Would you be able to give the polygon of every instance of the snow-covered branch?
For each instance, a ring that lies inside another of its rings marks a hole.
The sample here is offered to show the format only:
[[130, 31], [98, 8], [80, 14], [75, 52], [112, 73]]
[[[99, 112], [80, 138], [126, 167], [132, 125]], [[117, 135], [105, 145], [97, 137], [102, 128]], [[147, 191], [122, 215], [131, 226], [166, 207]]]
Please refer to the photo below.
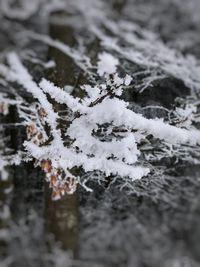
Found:
[[[39, 166], [45, 171], [47, 179], [53, 189], [53, 197], [58, 198], [65, 193], [73, 193], [80, 178], [73, 174], [73, 168], [81, 168], [86, 172], [99, 171], [108, 177], [115, 175], [133, 180], [141, 178], [149, 173], [151, 169], [148, 163], [140, 160], [141, 153], [140, 144], [147, 136], [152, 135], [154, 139], [157, 139], [170, 145], [177, 145], [186, 144], [195, 146], [200, 144], [200, 133], [190, 125], [186, 129], [170, 125], [159, 119], [147, 119], [142, 115], [134, 112], [128, 108], [128, 104], [120, 98], [122, 93], [131, 82], [131, 78], [128, 74], [124, 78], [119, 77], [117, 73], [118, 59], [108, 53], [99, 54], [97, 66], [97, 75], [100, 78], [95, 85], [84, 85], [81, 87], [85, 94], [84, 98], [78, 98], [73, 96], [63, 89], [56, 86], [51, 82], [43, 78], [39, 84], [35, 82], [25, 67], [16, 53], [9, 53], [7, 57], [8, 66], [0, 64], [0, 74], [5, 78], [7, 82], [15, 82], [22, 86], [27, 93], [31, 93], [33, 97], [39, 104], [37, 115], [28, 113], [25, 106], [18, 108], [23, 113], [27, 134], [28, 140], [24, 142], [24, 146], [30, 158], [34, 159]], [[60, 117], [59, 113], [53, 106], [52, 102], [57, 102], [66, 106], [66, 111], [75, 114], [70, 117], [66, 115], [66, 120], [70, 120], [68, 125], [61, 129], [58, 121]], [[45, 125], [48, 125], [50, 130], [46, 130]]]

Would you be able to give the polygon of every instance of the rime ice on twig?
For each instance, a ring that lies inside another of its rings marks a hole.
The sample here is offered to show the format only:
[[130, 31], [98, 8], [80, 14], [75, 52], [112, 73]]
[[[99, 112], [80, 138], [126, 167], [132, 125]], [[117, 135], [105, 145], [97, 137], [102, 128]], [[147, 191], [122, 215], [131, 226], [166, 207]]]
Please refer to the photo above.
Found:
[[[28, 139], [24, 144], [29, 156], [36, 160], [37, 164], [45, 171], [47, 179], [53, 189], [53, 198], [56, 199], [67, 193], [73, 193], [76, 189], [77, 184], [80, 179], [74, 175], [72, 169], [82, 167], [85, 172], [100, 171], [106, 176], [117, 175], [132, 180], [139, 179], [148, 174], [150, 170], [149, 167], [143, 165], [139, 159], [141, 152], [139, 147], [141, 142], [149, 135], [161, 140], [169, 144], [188, 144], [193, 145], [200, 144], [200, 133], [190, 126], [187, 130], [170, 125], [160, 120], [147, 119], [127, 108], [127, 103], [120, 99], [123, 90], [130, 84], [131, 78], [127, 74], [124, 78], [120, 78], [116, 72], [119, 61], [115, 58], [107, 53], [100, 54], [98, 58], [97, 69], [98, 74], [102, 76], [103, 81], [92, 86], [87, 84], [81, 87], [86, 92], [86, 96], [81, 99], [73, 97], [67, 92], [44, 79], [38, 84], [34, 81], [15, 53], [11, 53], [7, 55], [9, 67], [0, 64], [0, 73], [5, 77], [7, 81], [16, 82], [24, 87], [27, 92], [31, 93], [41, 106], [37, 112], [38, 116], [33, 118], [32, 123], [28, 124], [26, 128]], [[74, 114], [68, 127], [61, 130], [58, 124], [59, 115], [54, 109], [48, 97], [59, 103], [65, 104], [67, 109]], [[50, 128], [50, 133], [46, 132], [44, 126], [46, 123]], [[63, 139], [63, 132], [68, 140], [67, 145]]]

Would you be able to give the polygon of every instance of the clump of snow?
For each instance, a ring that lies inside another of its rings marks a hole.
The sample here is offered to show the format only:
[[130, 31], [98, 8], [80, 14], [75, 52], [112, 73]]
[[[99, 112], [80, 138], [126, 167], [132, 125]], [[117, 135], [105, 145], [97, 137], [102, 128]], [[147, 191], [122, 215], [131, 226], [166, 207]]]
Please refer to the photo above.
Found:
[[98, 55], [98, 62], [97, 66], [98, 70], [97, 71], [100, 76], [102, 76], [106, 74], [111, 74], [115, 73], [117, 69], [117, 65], [119, 64], [119, 60], [112, 55], [108, 53], [104, 52]]
[[7, 164], [8, 163], [4, 160], [0, 158], [0, 180], [5, 181], [8, 179], [8, 173], [5, 168], [5, 167]]
[[132, 77], [130, 75], [126, 74], [124, 83], [125, 83], [126, 86], [130, 85], [131, 81], [132, 81]]

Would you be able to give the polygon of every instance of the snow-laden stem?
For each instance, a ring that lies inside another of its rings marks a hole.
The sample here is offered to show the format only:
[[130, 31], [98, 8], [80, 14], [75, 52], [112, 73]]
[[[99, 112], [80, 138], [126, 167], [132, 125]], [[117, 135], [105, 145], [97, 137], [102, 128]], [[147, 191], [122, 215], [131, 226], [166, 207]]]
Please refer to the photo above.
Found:
[[[72, 193], [76, 189], [76, 185], [80, 178], [73, 176], [72, 172], [73, 167], [82, 168], [86, 172], [99, 171], [108, 177], [113, 176], [117, 176], [132, 180], [139, 179], [148, 174], [150, 170], [148, 162], [144, 163], [140, 159], [141, 154], [140, 145], [143, 140], [150, 135], [169, 145], [179, 145], [184, 144], [196, 146], [200, 144], [200, 133], [189, 125], [187, 129], [179, 128], [168, 124], [159, 119], [147, 119], [142, 115], [132, 111], [128, 108], [128, 104], [120, 98], [124, 89], [131, 83], [131, 78], [128, 74], [123, 78], [119, 77], [116, 72], [119, 61], [109, 54], [105, 53], [99, 55], [98, 60], [97, 72], [101, 77], [101, 82], [97, 82], [95, 86], [87, 85], [82, 86], [82, 90], [87, 94], [81, 99], [73, 96], [68, 92], [56, 86], [44, 78], [37, 84], [22, 63], [17, 54], [13, 53], [9, 53], [7, 59], [8, 67], [2, 64], [0, 66], [0, 73], [9, 82], [16, 82], [20, 85], [38, 101], [40, 105], [37, 116], [28, 114], [26, 120], [26, 108], [21, 107], [26, 124], [31, 121], [31, 115], [34, 119], [27, 128], [28, 140], [23, 143], [29, 156], [36, 160], [38, 165], [46, 172], [47, 178], [54, 190], [54, 198], [58, 198], [65, 193]], [[55, 102], [65, 104], [67, 113], [69, 112], [74, 115], [66, 117], [69, 121], [69, 126], [61, 130], [58, 123], [59, 113], [55, 111], [53, 105], [49, 102], [49, 97]], [[48, 124], [50, 128], [50, 135], [47, 131], [44, 136], [45, 129], [44, 124]], [[66, 136], [67, 140], [63, 140], [63, 136]], [[42, 134], [37, 132], [42, 129]], [[43, 139], [49, 141], [44, 143]], [[52, 139], [49, 139], [51, 134]]]

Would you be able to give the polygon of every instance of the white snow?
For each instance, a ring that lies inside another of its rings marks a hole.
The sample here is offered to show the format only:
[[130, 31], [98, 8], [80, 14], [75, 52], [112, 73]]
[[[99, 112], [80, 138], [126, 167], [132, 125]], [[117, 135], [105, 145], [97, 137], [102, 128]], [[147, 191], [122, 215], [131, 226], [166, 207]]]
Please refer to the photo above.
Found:
[[[54, 169], [61, 168], [65, 170], [66, 176], [70, 175], [69, 170], [75, 166], [80, 167], [81, 165], [86, 172], [98, 170], [102, 172], [108, 177], [112, 174], [124, 177], [128, 177], [133, 180], [139, 179], [148, 174], [150, 170], [139, 162], [140, 151], [138, 147], [140, 140], [150, 134], [155, 138], [162, 140], [170, 144], [184, 144], [195, 145], [200, 144], [200, 132], [194, 129], [190, 126], [188, 130], [169, 125], [161, 120], [155, 119], [148, 119], [128, 109], [128, 104], [116, 97], [109, 98], [107, 87], [109, 85], [112, 91], [119, 95], [122, 91], [124, 86], [129, 85], [132, 78], [128, 75], [121, 79], [116, 72], [118, 60], [107, 53], [99, 54], [98, 71], [106, 79], [105, 83], [94, 85], [96, 86], [87, 85], [81, 86], [88, 94], [82, 99], [76, 98], [70, 95], [70, 91], [63, 90], [47, 80], [43, 78], [39, 84], [33, 81], [31, 76], [21, 62], [17, 54], [11, 52], [8, 56], [8, 67], [0, 64], [0, 73], [9, 81], [14, 81], [23, 86], [26, 91], [30, 93], [36, 98], [47, 113], [47, 117], [45, 120], [51, 128], [53, 139], [49, 145], [41, 146], [30, 141], [26, 141], [24, 144], [30, 156], [40, 161], [50, 159]], [[70, 146], [64, 146], [60, 131], [57, 126], [57, 120], [59, 116], [54, 110], [52, 105], [47, 98], [47, 94], [56, 102], [64, 104], [75, 114], [80, 114], [72, 120], [70, 126], [65, 129], [65, 134], [72, 140]], [[127, 129], [122, 135], [119, 134], [110, 141], [106, 141], [102, 142], [94, 133], [98, 131], [99, 126], [109, 123], [107, 135], [112, 134], [115, 127]], [[113, 82], [110, 81], [108, 74], [113, 74]]]
[[98, 62], [97, 66], [98, 70], [97, 71], [100, 76], [103, 76], [105, 74], [112, 74], [116, 72], [117, 68], [117, 66], [119, 63], [118, 59], [111, 55], [111, 54], [104, 52], [98, 55]]

